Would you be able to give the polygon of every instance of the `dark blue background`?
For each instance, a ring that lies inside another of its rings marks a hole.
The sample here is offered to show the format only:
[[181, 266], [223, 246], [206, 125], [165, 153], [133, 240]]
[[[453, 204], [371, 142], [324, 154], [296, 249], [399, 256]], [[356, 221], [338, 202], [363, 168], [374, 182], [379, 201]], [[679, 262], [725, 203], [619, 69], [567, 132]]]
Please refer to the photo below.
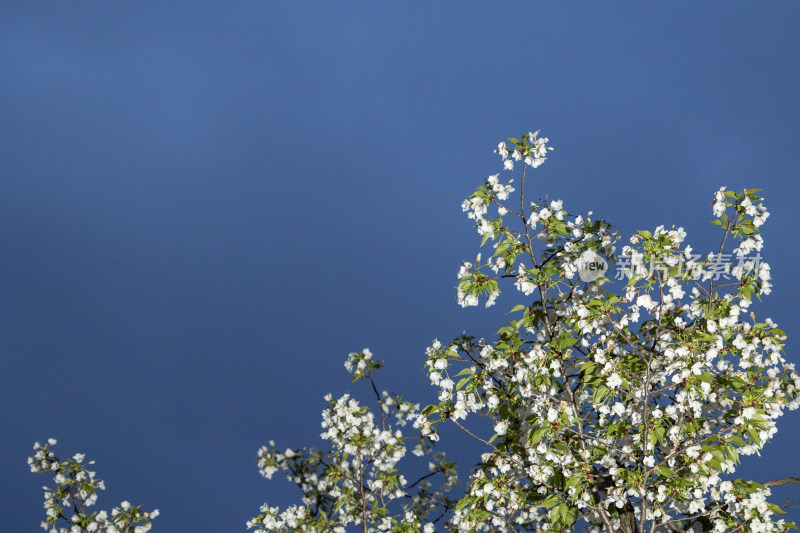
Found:
[[[30, 474], [25, 462], [34, 441], [56, 436], [62, 453], [86, 452], [108, 485], [98, 507], [110, 508], [124, 499], [162, 510], [155, 531], [241, 531], [263, 502], [285, 505], [297, 499], [284, 481], [259, 478], [253, 456], [269, 438], [286, 447], [318, 443], [323, 394], [353, 391], [342, 365], [347, 352], [367, 346], [388, 363], [380, 383], [424, 404], [435, 400], [423, 373], [424, 349], [435, 336], [448, 341], [463, 329], [488, 337], [504, 322], [504, 311], [520, 301], [501, 298], [497, 310], [459, 309], [453, 296], [459, 262], [474, 256], [479, 242], [459, 203], [501, 165], [491, 150], [504, 138], [540, 128], [556, 149], [530, 182], [530, 195], [561, 198], [572, 213], [593, 210], [627, 233], [661, 224], [685, 226], [695, 250], [710, 251], [717, 238], [709, 204], [716, 188], [762, 187], [772, 214], [763, 231], [776, 289], [755, 311], [780, 323], [790, 336], [787, 358], [797, 362], [797, 216], [800, 125], [800, 8], [793, 2], [548, 3], [199, 1], [66, 2], [5, 0], [0, 7], [0, 438], [0, 512], [3, 531], [36, 531], [43, 516], [40, 486], [47, 480]], [[800, 474], [798, 413], [790, 413], [761, 461], [746, 461], [741, 475], [760, 480]], [[466, 438], [455, 435], [450, 454], [472, 463]], [[779, 501], [800, 491], [790, 486], [773, 499]]]

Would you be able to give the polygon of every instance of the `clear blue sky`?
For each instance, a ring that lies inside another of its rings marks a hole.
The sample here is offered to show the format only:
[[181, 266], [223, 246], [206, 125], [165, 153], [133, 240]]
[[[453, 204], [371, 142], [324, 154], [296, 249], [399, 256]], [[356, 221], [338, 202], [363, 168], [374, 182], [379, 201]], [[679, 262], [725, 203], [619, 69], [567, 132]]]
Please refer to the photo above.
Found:
[[[709, 204], [716, 188], [762, 187], [772, 214], [764, 229], [766, 258], [771, 264], [776, 290], [755, 310], [776, 320], [790, 335], [788, 358], [799, 363], [797, 209], [800, 160], [800, 8], [796, 2], [510, 2], [361, 2], [192, 1], [74, 2], [5, 0], [0, 7], [0, 468], [0, 521], [3, 531], [36, 531], [42, 518], [40, 478], [28, 472], [26, 461], [34, 441], [57, 436], [62, 453], [86, 452], [109, 487], [98, 503], [107, 509], [125, 499], [161, 510], [154, 532], [239, 531], [265, 501], [284, 505], [297, 499], [286, 483], [257, 476], [255, 450], [271, 438], [286, 447], [318, 443], [323, 394], [339, 395], [352, 388], [342, 365], [347, 352], [369, 346], [387, 365], [382, 384], [424, 404], [435, 400], [422, 369], [425, 348], [434, 337], [450, 339], [463, 330], [490, 337], [503, 320], [503, 313], [457, 307], [453, 291], [460, 260], [474, 257], [479, 240], [459, 204], [485, 177], [501, 168], [492, 148], [503, 138], [540, 128], [557, 150], [538, 171], [529, 194], [563, 199], [569, 212], [593, 211], [627, 233], [664, 224], [683, 225], [694, 248], [706, 251], [717, 238]], [[760, 480], [800, 474], [798, 413], [789, 413], [760, 461], [746, 464], [742, 474]], [[468, 463], [473, 460], [461, 439], [444, 448]], [[800, 497], [797, 485], [774, 498]], [[501, 312], [519, 302], [500, 299]]]

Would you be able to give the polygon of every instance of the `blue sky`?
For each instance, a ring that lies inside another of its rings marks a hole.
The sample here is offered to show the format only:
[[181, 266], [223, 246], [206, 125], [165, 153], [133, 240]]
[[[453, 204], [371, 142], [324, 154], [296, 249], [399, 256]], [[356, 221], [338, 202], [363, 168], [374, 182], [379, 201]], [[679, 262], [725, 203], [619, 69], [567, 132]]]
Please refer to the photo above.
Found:
[[[501, 169], [492, 150], [501, 139], [539, 128], [556, 149], [536, 174], [528, 194], [562, 199], [571, 213], [592, 210], [627, 234], [662, 224], [685, 226], [694, 249], [708, 250], [717, 237], [709, 204], [716, 188], [761, 187], [772, 214], [764, 229], [765, 256], [772, 266], [775, 290], [755, 311], [778, 322], [790, 336], [787, 358], [797, 363], [797, 214], [800, 125], [800, 6], [790, 2], [559, 3], [307, 2], [27, 2], [11, 0], [0, 5], [0, 396], [2, 407], [0, 514], [7, 531], [35, 531], [42, 518], [40, 479], [24, 464], [34, 442], [57, 436], [62, 453], [86, 452], [109, 487], [98, 503], [107, 509], [124, 499], [162, 510], [153, 531], [240, 531], [265, 501], [283, 505], [296, 500], [285, 482], [259, 478], [253, 456], [270, 438], [287, 447], [318, 443], [323, 396], [352, 390], [342, 364], [348, 352], [368, 346], [387, 364], [381, 384], [423, 404], [435, 401], [423, 373], [424, 349], [434, 337], [451, 339], [464, 329], [477, 336], [491, 336], [515, 301], [501, 298], [497, 312], [458, 308], [453, 294], [459, 262], [475, 255], [479, 240], [459, 204], [485, 177]], [[761, 460], [746, 462], [741, 474], [761, 481], [800, 473], [798, 415], [787, 414]], [[454, 435], [449, 454], [473, 462], [466, 439]], [[800, 490], [788, 488], [773, 499], [800, 498]]]

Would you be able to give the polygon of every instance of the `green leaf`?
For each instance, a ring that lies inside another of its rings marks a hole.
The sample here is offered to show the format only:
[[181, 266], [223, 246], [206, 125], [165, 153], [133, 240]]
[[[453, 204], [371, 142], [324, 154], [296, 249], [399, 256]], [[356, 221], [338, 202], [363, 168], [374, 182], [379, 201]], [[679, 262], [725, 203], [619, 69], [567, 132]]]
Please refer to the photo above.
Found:
[[509, 246], [508, 242], [498, 245], [492, 257], [502, 254], [508, 250]]
[[527, 442], [527, 446], [531, 447], [537, 443], [538, 443], [541, 438], [545, 433], [547, 429], [542, 427], [538, 427], [540, 428], [533, 429], [528, 432]]
[[747, 428], [746, 432], [754, 444], [755, 442], [756, 446], [761, 444], [761, 441], [759, 436], [758, 431], [752, 428]]
[[439, 405], [429, 405], [422, 410], [421, 414], [426, 417], [432, 414], [439, 412], [441, 409]]
[[539, 503], [539, 507], [549, 508], [553, 507], [560, 502], [560, 498], [555, 494], [549, 494], [543, 501]]
[[775, 514], [785, 514], [785, 512], [782, 508], [775, 504], [770, 502], [766, 502], [770, 510]]
[[474, 501], [474, 497], [464, 497], [457, 503], [456, 508], [456, 510], [460, 510], [467, 506], [467, 505], [471, 505]]
[[734, 436], [729, 439], [729, 441], [738, 446], [745, 446], [746, 442], [739, 436]]
[[556, 507], [556, 511], [559, 518], [559, 519], [563, 520], [564, 519], [567, 508], [566, 504], [565, 503], [561, 503]]
[[608, 392], [608, 388], [604, 386], [599, 386], [595, 391], [593, 397], [593, 403], [601, 403], [605, 397]]

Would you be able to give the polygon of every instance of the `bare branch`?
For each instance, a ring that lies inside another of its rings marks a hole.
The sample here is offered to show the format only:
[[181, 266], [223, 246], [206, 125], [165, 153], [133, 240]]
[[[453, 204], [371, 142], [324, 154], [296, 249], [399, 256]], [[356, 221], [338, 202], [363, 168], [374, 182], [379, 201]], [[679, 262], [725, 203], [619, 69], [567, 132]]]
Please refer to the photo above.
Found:
[[761, 484], [767, 487], [777, 486], [794, 483], [800, 483], [800, 477], [796, 476], [792, 476], [784, 478], [775, 480], [768, 481]]

